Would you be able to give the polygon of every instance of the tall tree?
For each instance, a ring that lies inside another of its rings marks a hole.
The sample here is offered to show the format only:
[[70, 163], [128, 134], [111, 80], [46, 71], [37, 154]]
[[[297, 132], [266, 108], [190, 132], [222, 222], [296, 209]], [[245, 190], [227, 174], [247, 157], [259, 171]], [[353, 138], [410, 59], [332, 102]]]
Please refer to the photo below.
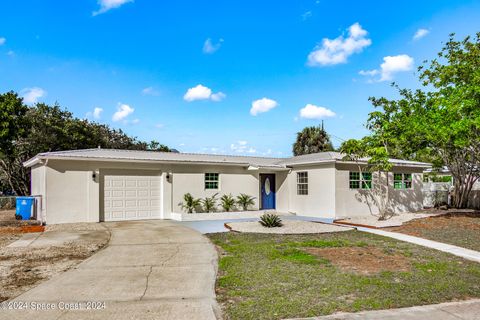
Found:
[[334, 150], [333, 146], [327, 133], [324, 129], [322, 121], [322, 126], [313, 126], [304, 128], [302, 131], [297, 133], [297, 137], [295, 142], [293, 145], [293, 153], [295, 156]]
[[24, 120], [24, 115], [27, 113], [28, 109], [23, 103], [23, 99], [21, 98], [15, 93], [13, 91], [0, 95], [0, 156], [11, 151], [16, 140], [25, 133], [27, 126], [26, 122]]
[[366, 145], [367, 153], [374, 154], [380, 149], [384, 149], [378, 158], [396, 157], [415, 160], [429, 158], [448, 167], [454, 179], [453, 206], [460, 208], [467, 207], [469, 198], [473, 185], [480, 177], [480, 32], [475, 38], [467, 37], [461, 41], [455, 41], [453, 33], [436, 58], [419, 68], [419, 79], [424, 88], [415, 90], [397, 88], [400, 96], [399, 100], [390, 100], [386, 98], [369, 98], [377, 110], [371, 113], [366, 126], [372, 132]]
[[23, 167], [23, 162], [41, 152], [79, 149], [94, 148], [99, 146], [103, 148], [160, 151], [171, 151], [168, 147], [155, 141], [147, 143], [126, 135], [121, 129], [113, 129], [104, 124], [93, 123], [83, 119], [75, 118], [72, 113], [57, 105], [51, 106], [41, 103], [29, 108], [23, 104], [22, 100], [16, 93], [11, 92], [0, 95], [0, 143], [1, 147], [0, 156], [0, 178], [3, 185], [8, 185], [10, 189], [19, 195], [29, 194], [29, 171]]
[[18, 164], [16, 148], [20, 139], [25, 136], [29, 126], [25, 116], [28, 111], [28, 107], [23, 104], [23, 99], [21, 98], [15, 93], [11, 91], [4, 94], [0, 95], [0, 179], [2, 179], [2, 186], [11, 190], [17, 190], [24, 187], [16, 183], [16, 176], [18, 176], [18, 170], [15, 170], [16, 163]]

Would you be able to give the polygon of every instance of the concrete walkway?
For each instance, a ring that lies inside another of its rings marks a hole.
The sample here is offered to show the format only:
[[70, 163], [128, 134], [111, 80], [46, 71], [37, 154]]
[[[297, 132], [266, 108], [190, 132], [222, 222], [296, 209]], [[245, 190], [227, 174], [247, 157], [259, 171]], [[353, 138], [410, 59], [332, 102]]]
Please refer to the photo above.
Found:
[[429, 240], [422, 238], [399, 233], [386, 231], [375, 229], [362, 227], [358, 227], [357, 230], [375, 234], [396, 239], [430, 248], [449, 253], [463, 258], [480, 263], [480, 252], [456, 246], [435, 241]]
[[[105, 223], [110, 230], [112, 237], [108, 246], [74, 268], [43, 283], [13, 300], [21, 303], [13, 306], [20, 310], [0, 310], [0, 319], [117, 319], [215, 319], [220, 317], [219, 309], [216, 302], [214, 289], [216, 276], [217, 256], [215, 249], [208, 239], [196, 231], [171, 221], [155, 221]], [[88, 301], [101, 302], [94, 306], [100, 310], [86, 310]], [[66, 310], [67, 306], [71, 309], [80, 308], [80, 310]], [[34, 310], [44, 308], [50, 310]]]
[[324, 320], [356, 320], [360, 319], [365, 320], [424, 320], [428, 319], [443, 320], [476, 320], [480, 319], [480, 299], [466, 301], [445, 303], [435, 305], [419, 306], [407, 308], [394, 309], [374, 311], [369, 311], [354, 313], [339, 313], [331, 315], [312, 318], [307, 319]]

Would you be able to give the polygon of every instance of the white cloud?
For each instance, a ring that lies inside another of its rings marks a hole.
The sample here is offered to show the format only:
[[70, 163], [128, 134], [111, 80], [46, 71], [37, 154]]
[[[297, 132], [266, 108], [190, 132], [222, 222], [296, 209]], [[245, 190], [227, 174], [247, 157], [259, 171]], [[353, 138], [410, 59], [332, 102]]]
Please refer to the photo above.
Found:
[[22, 90], [21, 89], [21, 94], [23, 97], [23, 101], [27, 104], [33, 104], [37, 103], [39, 98], [46, 96], [47, 92], [41, 88], [37, 87], [33, 87], [31, 88], [26, 88]]
[[278, 103], [274, 100], [264, 97], [264, 98], [256, 100], [252, 102], [252, 106], [250, 110], [250, 114], [254, 116], [255, 116], [259, 113], [263, 113], [268, 111], [278, 106]]
[[219, 50], [224, 40], [222, 39], [218, 39], [220, 40], [216, 43], [213, 43], [210, 37], [204, 42], [203, 49], [203, 53], [208, 54], [212, 54], [218, 50]]
[[321, 106], [317, 106], [312, 104], [307, 104], [304, 108], [300, 109], [300, 116], [301, 118], [310, 119], [322, 119], [326, 118], [333, 117], [336, 115], [333, 111], [327, 108]]
[[213, 94], [211, 89], [207, 87], [200, 84], [196, 86], [188, 89], [184, 96], [184, 100], [190, 102], [198, 100], [210, 100], [217, 102], [218, 102], [222, 100], [227, 96], [225, 94], [221, 92], [214, 93]]
[[369, 46], [373, 42], [367, 36], [368, 32], [364, 29], [363, 29], [359, 23], [355, 23], [348, 28], [348, 36], [346, 38], [342, 35], [332, 40], [333, 39], [323, 38], [321, 46], [317, 46], [308, 56], [308, 66], [319, 66], [334, 65], [347, 62], [349, 56], [355, 53], [360, 53], [364, 48]]
[[156, 128], [161, 129], [165, 127], [165, 125], [161, 123], [159, 123], [155, 125]]
[[115, 123], [116, 122], [123, 120], [126, 120], [127, 117], [134, 112], [134, 108], [133, 108], [126, 104], [119, 103], [117, 109], [117, 111], [113, 114], [112, 119]]
[[97, 2], [100, 7], [97, 11], [92, 12], [92, 15], [95, 16], [106, 12], [112, 9], [118, 8], [123, 5], [130, 2], [133, 2], [133, 0], [97, 0]]
[[156, 88], [151, 87], [147, 87], [143, 89], [142, 90], [141, 92], [143, 96], [144, 95], [158, 96], [159, 94], [158, 90], [154, 89]]
[[131, 122], [132, 124], [136, 124], [140, 123], [140, 119], [136, 118], [137, 119], [133, 119]]
[[232, 143], [230, 146], [231, 151], [232, 151], [236, 153], [241, 153], [246, 154], [244, 153], [253, 154], [257, 152], [257, 150], [253, 147], [248, 145], [248, 142], [244, 140], [240, 140], [235, 143]]
[[7, 55], [11, 57], [15, 57], [15, 52], [13, 50], [9, 50], [8, 52], [7, 50]]
[[101, 115], [101, 114], [103, 111], [103, 109], [96, 106], [92, 112], [87, 112], [86, 117], [86, 118], [90, 118], [93, 117], [95, 119], [100, 119]]
[[380, 75], [380, 79], [374, 80], [379, 82], [392, 80], [395, 74], [399, 72], [404, 72], [412, 70], [414, 66], [414, 59], [406, 54], [403, 54], [395, 56], [387, 56], [383, 58], [384, 62], [380, 65], [380, 69], [369, 70], [367, 71], [362, 70], [358, 73], [361, 75], [374, 77], [376, 75]]
[[2, 37], [0, 37], [0, 46], [5, 44], [6, 42], [6, 38]]
[[211, 89], [200, 84], [196, 86], [188, 89], [184, 96], [184, 100], [191, 102], [191, 101], [200, 100], [204, 100], [209, 99], [212, 93]]
[[210, 99], [213, 101], [218, 102], [224, 99], [225, 97], [226, 99], [226, 95], [224, 93], [220, 92], [212, 94], [211, 93]]
[[430, 31], [429, 30], [424, 28], [419, 28], [415, 33], [413, 37], [413, 40], [418, 40], [424, 37], [430, 33]]
[[93, 116], [95, 119], [99, 119], [101, 116], [102, 111], [103, 113], [103, 109], [98, 107], [95, 107], [93, 112]]
[[359, 74], [365, 76], [374, 76], [378, 74], [379, 74], [380, 71], [375, 69], [373, 70], [363, 70], [359, 71]]
[[301, 15], [303, 21], [304, 21], [311, 17], [312, 15], [312, 11], [307, 11]]

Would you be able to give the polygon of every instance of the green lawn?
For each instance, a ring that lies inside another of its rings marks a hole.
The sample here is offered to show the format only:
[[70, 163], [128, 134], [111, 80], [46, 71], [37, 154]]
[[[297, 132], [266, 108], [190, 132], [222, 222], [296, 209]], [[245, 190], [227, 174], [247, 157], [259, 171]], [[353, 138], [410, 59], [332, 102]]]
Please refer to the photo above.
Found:
[[313, 235], [277, 235], [226, 233], [208, 235], [213, 242], [220, 247], [219, 273], [217, 281], [217, 297], [228, 319], [275, 319], [324, 315], [340, 311], [353, 312], [363, 310], [393, 308], [436, 303], [480, 296], [480, 265], [444, 253], [378, 236], [355, 231], [337, 233]]

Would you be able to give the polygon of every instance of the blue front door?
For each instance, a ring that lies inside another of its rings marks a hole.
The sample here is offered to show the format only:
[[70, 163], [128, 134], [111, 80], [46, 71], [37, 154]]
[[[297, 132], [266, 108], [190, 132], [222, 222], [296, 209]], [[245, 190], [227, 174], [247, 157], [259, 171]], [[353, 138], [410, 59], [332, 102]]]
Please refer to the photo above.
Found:
[[261, 209], [275, 209], [275, 175], [273, 174], [261, 174], [260, 176], [261, 188]]

